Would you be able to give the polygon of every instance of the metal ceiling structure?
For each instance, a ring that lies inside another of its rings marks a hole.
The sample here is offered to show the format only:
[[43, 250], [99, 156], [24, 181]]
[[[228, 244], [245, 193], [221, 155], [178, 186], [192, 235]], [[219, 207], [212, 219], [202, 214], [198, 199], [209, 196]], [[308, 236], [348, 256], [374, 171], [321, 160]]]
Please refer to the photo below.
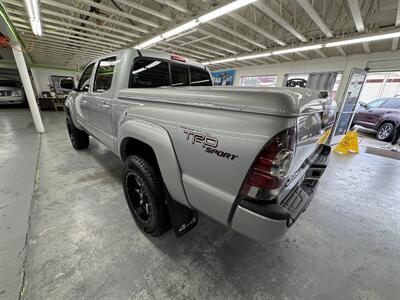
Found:
[[[370, 33], [400, 30], [400, 0], [260, 0], [166, 40], [160, 42], [149, 48], [182, 55], [198, 61], [214, 61], [234, 56], [247, 55], [264, 51], [272, 51], [327, 41], [331, 42]], [[32, 34], [24, 0], [1, 0], [26, 49], [36, 63], [58, 66], [79, 66], [98, 56], [118, 49], [135, 46], [144, 41], [208, 12], [216, 7], [232, 2], [220, 0], [67, 0], [40, 0], [40, 9], [43, 33], [40, 37]], [[293, 61], [380, 51], [398, 51], [398, 38], [388, 40], [313, 50], [302, 52], [278, 55], [273, 57], [262, 57], [250, 60], [233, 61], [222, 64], [212, 64], [210, 68], [236, 67]]]

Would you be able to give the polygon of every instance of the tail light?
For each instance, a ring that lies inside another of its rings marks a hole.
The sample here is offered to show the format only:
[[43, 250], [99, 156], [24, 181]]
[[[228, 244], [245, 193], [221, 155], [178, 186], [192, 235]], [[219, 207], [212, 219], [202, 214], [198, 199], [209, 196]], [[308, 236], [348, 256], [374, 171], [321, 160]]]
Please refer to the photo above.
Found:
[[296, 135], [296, 130], [294, 126], [277, 134], [267, 143], [253, 164], [248, 173], [240, 191], [240, 195], [258, 200], [273, 200], [277, 198], [289, 174], [291, 164], [293, 159]]

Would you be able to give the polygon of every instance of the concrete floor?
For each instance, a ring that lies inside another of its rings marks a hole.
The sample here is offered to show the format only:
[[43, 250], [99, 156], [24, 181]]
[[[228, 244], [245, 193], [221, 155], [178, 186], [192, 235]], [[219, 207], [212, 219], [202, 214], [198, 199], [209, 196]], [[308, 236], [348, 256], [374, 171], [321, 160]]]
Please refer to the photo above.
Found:
[[[150, 238], [138, 230], [127, 208], [120, 183], [120, 160], [93, 139], [88, 150], [77, 152], [70, 145], [64, 123], [64, 113], [49, 112], [43, 114], [47, 132], [42, 136], [37, 175], [37, 188], [32, 197], [27, 255], [24, 269], [25, 277], [20, 299], [326, 299], [351, 299], [364, 300], [399, 299], [400, 291], [400, 204], [400, 161], [362, 153], [349, 156], [332, 155], [331, 163], [322, 180], [315, 198], [308, 209], [282, 240], [264, 244], [246, 238], [202, 215], [198, 226], [184, 237], [176, 238], [171, 231], [159, 238]], [[9, 155], [20, 142], [23, 149], [24, 139], [16, 139], [11, 145], [3, 136], [15, 136], [18, 131], [26, 132], [26, 137], [34, 135], [31, 128], [19, 129], [30, 123], [28, 110], [25, 119], [18, 118], [20, 111], [0, 110], [0, 120], [10, 125], [1, 131], [1, 155]], [[24, 159], [1, 161], [2, 168], [7, 167], [17, 174], [28, 165], [33, 165], [38, 147], [32, 142], [29, 149], [30, 164]], [[1, 173], [0, 208], [3, 203], [3, 196], [18, 185], [7, 182], [5, 186]], [[9, 291], [13, 287], [0, 283], [0, 299], [15, 299]], [[20, 177], [22, 185], [32, 186], [35, 177], [33, 172], [27, 173], [31, 178]], [[2, 274], [2, 281], [9, 276]], [[6, 258], [2, 254], [0, 264]]]

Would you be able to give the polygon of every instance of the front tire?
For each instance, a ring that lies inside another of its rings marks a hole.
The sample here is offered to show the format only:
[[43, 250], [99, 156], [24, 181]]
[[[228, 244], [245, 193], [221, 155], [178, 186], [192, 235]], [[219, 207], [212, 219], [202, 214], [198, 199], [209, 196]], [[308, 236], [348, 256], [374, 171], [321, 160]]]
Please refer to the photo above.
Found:
[[71, 143], [74, 148], [74, 149], [79, 150], [88, 148], [89, 144], [89, 136], [87, 133], [76, 128], [70, 116], [68, 115], [67, 114], [66, 121], [67, 128]]
[[168, 210], [162, 178], [157, 169], [140, 156], [135, 155], [131, 155], [124, 160], [122, 175], [122, 181], [125, 197], [130, 211], [138, 226], [145, 232], [153, 236], [159, 236], [171, 228], [170, 220]]
[[394, 132], [394, 127], [392, 123], [390, 123], [386, 122], [379, 126], [376, 136], [378, 140], [383, 141], [388, 141], [392, 140]]

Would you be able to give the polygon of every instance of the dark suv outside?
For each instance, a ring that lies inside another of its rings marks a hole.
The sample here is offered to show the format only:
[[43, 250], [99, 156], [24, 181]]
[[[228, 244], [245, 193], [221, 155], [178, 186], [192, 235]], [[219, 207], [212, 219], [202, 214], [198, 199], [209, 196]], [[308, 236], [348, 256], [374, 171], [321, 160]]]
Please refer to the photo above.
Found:
[[400, 121], [400, 97], [394, 97], [390, 98], [383, 98], [375, 100], [367, 104], [361, 103], [358, 109], [355, 114], [352, 125], [358, 125], [367, 128], [375, 130], [377, 139], [381, 141], [389, 141], [393, 138], [394, 130]]

